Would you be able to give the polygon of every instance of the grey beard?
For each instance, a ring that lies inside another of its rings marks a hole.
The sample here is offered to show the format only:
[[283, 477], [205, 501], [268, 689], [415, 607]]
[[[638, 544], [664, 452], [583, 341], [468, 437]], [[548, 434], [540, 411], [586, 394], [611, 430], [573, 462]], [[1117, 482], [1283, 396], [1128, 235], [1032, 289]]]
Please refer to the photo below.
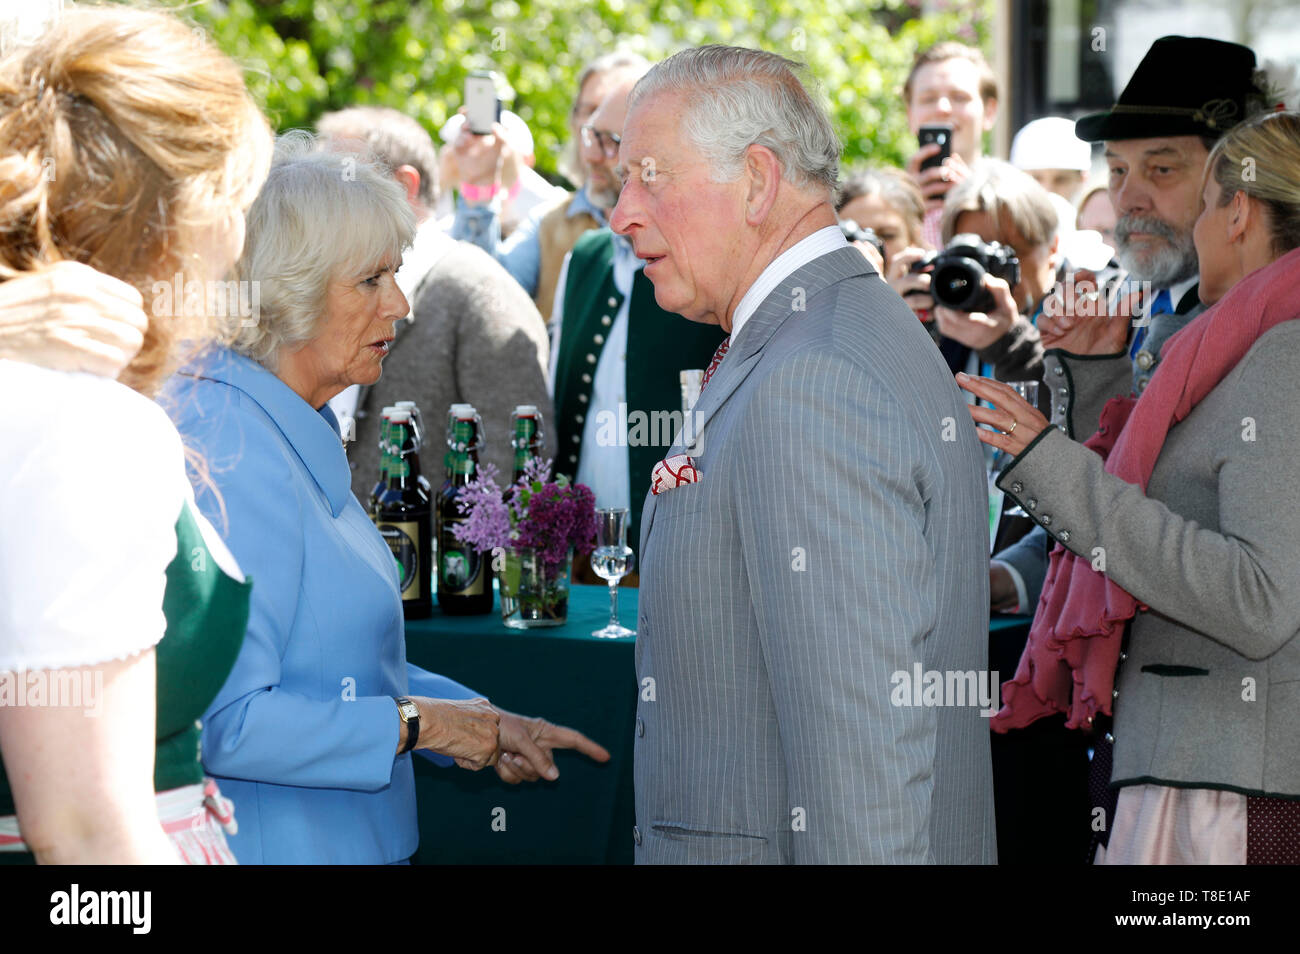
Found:
[[[1127, 215], [1119, 217], [1115, 229], [1118, 259], [1133, 279], [1150, 283], [1156, 289], [1167, 288], [1198, 274], [1198, 258], [1191, 231], [1180, 232], [1159, 218]], [[1134, 231], [1147, 232], [1164, 238], [1169, 244], [1164, 248], [1147, 250], [1140, 259], [1137, 251], [1128, 241]]]

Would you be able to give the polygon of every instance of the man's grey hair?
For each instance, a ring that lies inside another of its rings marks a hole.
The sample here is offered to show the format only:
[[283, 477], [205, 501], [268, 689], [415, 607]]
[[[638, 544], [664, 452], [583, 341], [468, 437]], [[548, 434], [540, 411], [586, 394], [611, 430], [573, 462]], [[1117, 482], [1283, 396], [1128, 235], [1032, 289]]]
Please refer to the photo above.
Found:
[[774, 53], [737, 47], [710, 45], [680, 52], [653, 67], [637, 84], [629, 99], [629, 111], [641, 100], [661, 94], [685, 94], [685, 109], [679, 121], [688, 141], [708, 158], [713, 182], [733, 181], [741, 172], [748, 147], [756, 144], [770, 149], [780, 162], [784, 179], [802, 188], [824, 189], [830, 195], [837, 188], [841, 144], [824, 109], [816, 103], [800, 77], [807, 76], [804, 66]]
[[417, 120], [395, 109], [375, 106], [357, 106], [323, 114], [317, 122], [317, 131], [321, 139], [344, 145], [349, 141], [364, 143], [373, 157], [393, 171], [404, 165], [413, 167], [420, 176], [419, 199], [431, 209], [437, 202], [439, 186], [437, 149], [430, 134]]
[[274, 372], [282, 350], [312, 340], [317, 334], [331, 280], [358, 277], [390, 258], [399, 266], [402, 251], [411, 244], [415, 231], [415, 217], [402, 189], [385, 168], [357, 156], [320, 150], [311, 134], [297, 129], [278, 138], [268, 178], [247, 214], [246, 241], [235, 271], [237, 280], [259, 283], [260, 311], [256, 324], [241, 328], [232, 347]]
[[620, 49], [600, 56], [587, 63], [579, 73], [572, 106], [570, 111], [571, 115], [576, 113], [581, 99], [581, 92], [587, 80], [592, 76], [622, 70], [644, 72], [650, 69], [651, 64], [644, 56], [629, 50]]
[[1059, 215], [1047, 191], [1028, 174], [999, 159], [985, 158], [975, 162], [969, 175], [949, 192], [945, 200], [940, 225], [945, 245], [954, 237], [958, 218], [966, 212], [983, 212], [989, 215], [996, 230], [1001, 234], [1003, 221], [1008, 221], [1030, 245], [1035, 247], [1052, 242], [1059, 230]]

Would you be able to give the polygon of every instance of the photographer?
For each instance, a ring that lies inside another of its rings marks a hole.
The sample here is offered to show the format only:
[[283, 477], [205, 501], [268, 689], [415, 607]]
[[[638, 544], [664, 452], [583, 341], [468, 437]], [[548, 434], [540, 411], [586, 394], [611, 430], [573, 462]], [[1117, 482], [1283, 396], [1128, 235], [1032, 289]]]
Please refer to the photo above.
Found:
[[946, 246], [958, 234], [975, 234], [985, 243], [996, 242], [1013, 250], [1019, 265], [1018, 281], [1011, 284], [990, 274], [984, 276], [983, 286], [992, 302], [991, 309], [963, 311], [937, 303], [932, 313], [941, 336], [963, 343], [978, 353], [981, 361], [992, 365], [996, 378], [1006, 381], [1033, 380], [1043, 377], [1043, 347], [1034, 324], [1046, 298], [1070, 270], [1060, 250], [1057, 212], [1046, 192], [1033, 178], [998, 159], [984, 159], [975, 164], [969, 176], [950, 192], [944, 206], [940, 229]]

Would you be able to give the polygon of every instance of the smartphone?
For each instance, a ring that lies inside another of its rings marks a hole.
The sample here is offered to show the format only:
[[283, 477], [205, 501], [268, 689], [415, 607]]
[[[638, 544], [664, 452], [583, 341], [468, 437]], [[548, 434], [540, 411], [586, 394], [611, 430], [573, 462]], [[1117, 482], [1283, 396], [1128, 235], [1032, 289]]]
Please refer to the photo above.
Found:
[[953, 128], [949, 125], [922, 125], [918, 131], [918, 141], [921, 146], [936, 144], [940, 147], [940, 151], [926, 159], [921, 163], [920, 169], [923, 170], [941, 165], [943, 161], [951, 155], [951, 143]]
[[470, 132], [481, 135], [490, 134], [494, 123], [499, 121], [501, 113], [501, 104], [497, 94], [496, 75], [490, 71], [477, 71], [470, 74], [465, 80], [465, 93], [466, 119]]

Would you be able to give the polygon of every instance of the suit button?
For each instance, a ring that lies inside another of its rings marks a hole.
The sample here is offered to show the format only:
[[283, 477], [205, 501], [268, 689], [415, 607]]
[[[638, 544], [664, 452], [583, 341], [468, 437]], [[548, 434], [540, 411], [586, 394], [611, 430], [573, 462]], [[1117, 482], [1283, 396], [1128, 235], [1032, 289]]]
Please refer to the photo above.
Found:
[[618, 299], [614, 297], [610, 297], [607, 301], [608, 307], [613, 308], [618, 308]]
[[1067, 434], [1067, 427], [1063, 424], [1059, 424], [1061, 425], [1057, 425], [1057, 429], [1063, 434]]
[[588, 395], [584, 394], [579, 394], [578, 399], [580, 403], [588, 403], [589, 399]]
[[1070, 536], [1070, 531], [1062, 529], [1058, 535], [1058, 539], [1063, 543], [1069, 542]]
[[1107, 742], [1113, 744], [1115, 740], [1114, 734], [1107, 732], [1104, 737]]
[[1149, 370], [1152, 366], [1154, 362], [1154, 357], [1152, 353], [1145, 349], [1141, 349], [1135, 357], [1135, 361], [1139, 368], [1144, 371]]
[[575, 421], [580, 424], [584, 421], [584, 414], [576, 414], [575, 417]]
[[1126, 661], [1128, 657], [1126, 652], [1121, 652], [1119, 658], [1120, 662]]
[[597, 356], [593, 353], [589, 353], [586, 357], [587, 362], [594, 365], [597, 361]]
[[590, 374], [584, 373], [582, 376], [583, 383], [588, 383], [588, 384], [592, 382], [592, 378]]
[[1028, 510], [1032, 511], [1037, 509], [1038, 503], [1036, 498], [1031, 497], [1026, 501], [1025, 505]]
[[1057, 406], [1057, 413], [1060, 415], [1065, 415], [1068, 411], [1067, 405], [1062, 404]]
[[1114, 689], [1112, 693], [1112, 698], [1114, 699], [1118, 697], [1118, 690]]
[[601, 319], [602, 325], [607, 326], [611, 326], [612, 320], [609, 315], [604, 315]]
[[1145, 389], [1150, 380], [1150, 376], [1141, 376], [1137, 382], [1137, 391], [1140, 395]]
[[1012, 493], [1017, 494], [1023, 492], [1023, 483], [1019, 481], [1014, 481], [1011, 486]]
[[576, 464], [579, 458], [575, 455], [570, 455], [569, 459], [570, 463]]
[[635, 845], [639, 847], [642, 845], [642, 836], [637, 826], [634, 826], [633, 831], [633, 837]]
[[596, 334], [594, 337], [594, 344], [600, 345], [604, 343], [604, 336], [600, 334]]
[[636, 734], [638, 738], [644, 737], [645, 731], [644, 723], [642, 719], [638, 718], [636, 722]]
[[1052, 519], [1049, 514], [1043, 514], [1040, 519], [1041, 525], [1045, 527], [1045, 528], [1051, 526]]
[[1061, 377], [1064, 373], [1063, 367], [1059, 365], [1053, 366], [1053, 373]]
[[575, 432], [576, 433], [571, 434], [571, 442], [574, 444], [579, 444], [581, 439], [579, 434]]
[[1058, 395], [1062, 398], [1068, 398], [1069, 392], [1067, 388], [1063, 387], [1058, 389]]

